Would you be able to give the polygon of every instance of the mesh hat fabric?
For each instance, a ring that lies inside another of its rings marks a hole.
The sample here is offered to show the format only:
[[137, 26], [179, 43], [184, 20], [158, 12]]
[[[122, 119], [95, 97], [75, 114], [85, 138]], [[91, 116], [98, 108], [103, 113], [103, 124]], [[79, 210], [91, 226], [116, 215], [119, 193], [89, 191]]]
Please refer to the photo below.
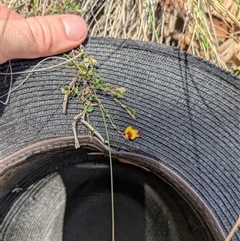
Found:
[[[220, 226], [223, 236], [228, 233], [240, 213], [240, 147], [239, 143], [240, 125], [240, 80], [212, 64], [182, 52], [177, 49], [151, 43], [101, 38], [91, 38], [84, 45], [86, 52], [98, 60], [98, 70], [105, 81], [110, 84], [124, 86], [127, 90], [125, 96], [126, 101], [139, 115], [138, 120], [132, 120], [121, 108], [116, 105], [106, 96], [102, 96], [103, 102], [120, 128], [124, 130], [127, 125], [131, 124], [138, 129], [142, 129], [142, 137], [132, 142], [124, 140], [109, 126], [111, 145], [116, 149], [143, 155], [153, 159], [174, 172], [189, 184], [209, 208]], [[3, 175], [20, 161], [22, 157], [9, 158], [14, 153], [35, 143], [52, 138], [72, 136], [71, 122], [73, 118], [79, 112], [79, 104], [73, 100], [69, 102], [66, 116], [62, 111], [62, 104], [63, 98], [60, 88], [71, 81], [77, 72], [62, 65], [48, 70], [33, 73], [30, 77], [22, 86], [12, 93], [8, 105], [0, 105], [0, 154], [2, 169], [3, 185], [7, 177]], [[12, 62], [12, 72], [20, 72], [32, 69], [41, 59], [35, 60], [17, 60]], [[90, 117], [91, 122], [100, 133], [105, 137], [105, 132], [100, 112], [96, 110]], [[0, 95], [7, 93], [10, 81], [1, 74], [0, 79]], [[44, 68], [61, 63], [60, 59], [49, 59], [41, 64], [40, 68]], [[20, 73], [13, 76], [13, 88], [19, 84], [27, 74]], [[79, 124], [77, 133], [81, 136], [89, 134], [86, 128]], [[0, 73], [8, 71], [8, 64], [0, 66]], [[240, 239], [239, 231], [234, 237], [235, 241]]]

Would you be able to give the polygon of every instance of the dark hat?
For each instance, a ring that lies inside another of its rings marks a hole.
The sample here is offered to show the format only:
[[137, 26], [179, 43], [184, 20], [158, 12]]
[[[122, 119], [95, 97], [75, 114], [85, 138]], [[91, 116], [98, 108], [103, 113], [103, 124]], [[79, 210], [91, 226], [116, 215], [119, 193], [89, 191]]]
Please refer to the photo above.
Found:
[[[127, 88], [124, 101], [136, 111], [139, 116], [135, 121], [108, 96], [101, 95], [102, 102], [122, 131], [130, 124], [142, 132], [142, 136], [133, 141], [125, 140], [108, 124], [113, 164], [115, 216], [115, 240], [223, 240], [231, 229], [240, 214], [240, 83], [239, 79], [212, 64], [183, 52], [178, 49], [152, 43], [100, 38], [91, 38], [84, 45], [85, 52], [94, 57], [98, 62], [97, 69], [106, 83]], [[2, 101], [6, 101], [11, 81], [13, 90], [7, 105], [0, 104], [0, 178], [1, 184], [0, 215], [0, 240], [6, 241], [103, 240], [111, 240], [111, 209], [108, 147], [95, 136], [89, 135], [89, 130], [79, 122], [77, 128], [81, 147], [75, 150], [72, 129], [72, 120], [81, 110], [80, 104], [73, 99], [69, 101], [66, 114], [62, 113], [63, 94], [60, 89], [76, 76], [77, 71], [64, 65], [58, 65], [64, 60], [49, 58], [34, 68], [42, 59], [12, 61], [11, 66], [4, 64], [0, 66], [0, 94]], [[94, 128], [106, 139], [104, 125], [100, 111], [96, 109], [89, 117]], [[30, 76], [20, 87], [14, 90], [28, 75]], [[239, 231], [232, 240], [240, 240]], [[15, 75], [5, 75], [11, 70]], [[25, 73], [34, 69], [38, 71]]]

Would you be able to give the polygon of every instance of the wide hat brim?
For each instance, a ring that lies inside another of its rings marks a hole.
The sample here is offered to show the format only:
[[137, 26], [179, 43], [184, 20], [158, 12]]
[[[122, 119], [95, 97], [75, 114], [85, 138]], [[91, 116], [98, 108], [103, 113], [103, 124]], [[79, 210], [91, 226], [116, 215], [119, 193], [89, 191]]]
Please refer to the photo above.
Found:
[[[128, 162], [155, 173], [175, 190], [195, 209], [196, 215], [201, 216], [206, 223], [214, 240], [222, 240], [230, 230], [240, 213], [239, 199], [240, 195], [240, 150], [239, 146], [240, 106], [240, 80], [210, 63], [182, 52], [178, 49], [151, 43], [101, 38], [91, 38], [84, 44], [85, 52], [98, 60], [98, 70], [104, 80], [111, 85], [126, 87], [125, 102], [138, 113], [139, 118], [135, 120], [128, 116], [125, 111], [106, 96], [102, 96], [103, 102], [122, 131], [129, 125], [142, 130], [142, 136], [134, 141], [126, 141], [109, 126], [109, 131], [113, 155], [116, 160]], [[76, 71], [64, 65], [60, 65], [50, 69], [34, 72], [23, 85], [11, 93], [8, 105], [0, 105], [0, 113], [1, 203], [1, 230], [2, 240], [23, 240], [37, 233], [46, 233], [48, 222], [47, 215], [53, 219], [63, 220], [64, 212], [48, 213], [50, 209], [56, 207], [64, 211], [66, 203], [60, 201], [62, 197], [68, 195], [63, 182], [56, 173], [62, 168], [70, 168], [67, 173], [77, 179], [67, 160], [75, 164], [79, 162], [79, 155], [88, 164], [92, 159], [81, 150], [74, 150], [74, 141], [71, 124], [73, 117], [80, 112], [79, 104], [74, 100], [69, 102], [66, 115], [62, 113], [63, 96], [60, 89], [75, 77]], [[99, 152], [107, 156], [107, 147], [96, 138], [88, 136], [88, 131], [83, 125], [78, 124], [78, 133], [81, 146], [89, 149], [94, 153]], [[30, 70], [42, 60], [12, 61], [12, 71], [20, 73], [12, 76], [13, 89], [28, 75], [21, 72]], [[91, 122], [99, 133], [105, 138], [104, 125], [99, 111], [94, 111], [90, 117]], [[0, 97], [8, 92], [11, 76], [0, 75]], [[58, 59], [49, 59], [41, 64], [37, 69], [47, 68], [63, 61]], [[39, 215], [46, 218], [45, 225], [34, 225], [34, 219]], [[51, 229], [61, 230], [62, 221], [50, 225]], [[24, 224], [24, 215], [28, 212], [34, 213], [28, 222]], [[9, 65], [0, 65], [0, 73], [9, 72]], [[52, 240], [59, 240], [61, 233], [51, 236]], [[232, 240], [240, 240], [239, 232]], [[31, 231], [30, 224], [39, 230]], [[69, 189], [76, 184], [68, 184]], [[49, 202], [49, 210], [44, 208]], [[128, 177], [132, 175], [125, 170]], [[92, 172], [87, 175], [98, 175]], [[35, 240], [43, 240], [36, 236]], [[19, 239], [14, 239], [15, 234]], [[44, 165], [40, 162], [44, 159]]]

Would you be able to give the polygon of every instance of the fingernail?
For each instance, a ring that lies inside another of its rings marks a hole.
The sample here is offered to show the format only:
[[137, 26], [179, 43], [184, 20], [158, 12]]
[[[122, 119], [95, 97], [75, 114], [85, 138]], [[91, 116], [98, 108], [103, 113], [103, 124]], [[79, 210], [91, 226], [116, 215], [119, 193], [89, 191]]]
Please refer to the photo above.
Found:
[[66, 33], [67, 36], [70, 41], [79, 41], [86, 37], [87, 27], [85, 22], [81, 17], [73, 15], [65, 15], [61, 16], [65, 29]]

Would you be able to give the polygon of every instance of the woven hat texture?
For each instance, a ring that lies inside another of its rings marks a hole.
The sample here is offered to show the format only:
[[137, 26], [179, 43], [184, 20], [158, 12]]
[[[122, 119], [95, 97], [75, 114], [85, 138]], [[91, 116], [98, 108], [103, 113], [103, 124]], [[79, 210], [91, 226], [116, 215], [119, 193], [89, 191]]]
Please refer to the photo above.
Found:
[[[178, 49], [151, 43], [101, 38], [91, 38], [84, 45], [85, 51], [98, 60], [98, 71], [106, 82], [113, 85], [126, 87], [125, 102], [135, 110], [140, 117], [135, 120], [131, 119], [126, 113], [106, 96], [102, 96], [103, 102], [113, 117], [116, 124], [123, 130], [130, 124], [137, 129], [142, 129], [142, 137], [134, 141], [126, 141], [109, 126], [109, 132], [112, 147], [117, 150], [139, 154], [147, 157], [167, 168], [185, 181], [205, 204], [216, 220], [220, 228], [219, 232], [216, 236], [219, 240], [229, 232], [240, 213], [240, 81], [229, 73], [205, 61], [182, 52]], [[2, 192], [7, 193], [7, 189], [12, 187], [4, 186], [8, 177], [13, 178], [10, 169], [25, 158], [15, 154], [33, 144], [53, 138], [73, 136], [71, 124], [73, 117], [79, 113], [80, 108], [78, 103], [70, 100], [67, 110], [67, 114], [62, 114], [62, 105], [63, 97], [60, 88], [69, 83], [76, 75], [76, 71], [63, 65], [44, 71], [34, 72], [24, 84], [12, 93], [8, 105], [0, 105], [0, 151], [2, 183]], [[12, 72], [30, 71], [41, 59], [35, 60], [20, 60], [12, 61]], [[90, 115], [90, 120], [98, 131], [105, 137], [105, 131], [100, 112], [95, 111]], [[10, 76], [0, 75], [0, 97], [9, 91]], [[13, 88], [17, 86], [28, 74], [20, 73], [12, 76]], [[58, 59], [49, 59], [41, 64], [38, 68], [47, 68], [63, 61]], [[82, 125], [78, 123], [78, 136], [88, 136], [88, 130]], [[8, 63], [0, 66], [0, 73], [9, 72]], [[240, 240], [240, 232], [234, 236], [233, 241]], [[50, 185], [51, 181], [58, 183], [55, 179], [50, 178], [48, 183], [43, 185]], [[65, 195], [60, 192], [56, 195]], [[5, 96], [0, 100], [6, 100]]]

